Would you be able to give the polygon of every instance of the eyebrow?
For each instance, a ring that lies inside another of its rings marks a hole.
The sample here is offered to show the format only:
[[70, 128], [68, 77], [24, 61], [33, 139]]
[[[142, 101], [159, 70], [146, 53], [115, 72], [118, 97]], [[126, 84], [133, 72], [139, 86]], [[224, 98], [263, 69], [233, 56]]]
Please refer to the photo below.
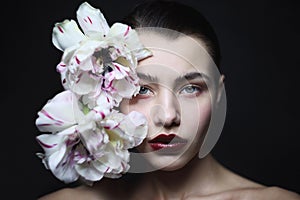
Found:
[[182, 83], [188, 81], [194, 80], [197, 79], [201, 79], [205, 81], [206, 82], [210, 80], [210, 79], [206, 74], [198, 72], [189, 72], [191, 73], [184, 74], [184, 75], [179, 77], [175, 79], [175, 83]]
[[[193, 80], [198, 79], [204, 79], [204, 81], [209, 81], [210, 79], [206, 74], [198, 72], [191, 72], [186, 74], [185, 74], [176, 78], [175, 81], [175, 83], [182, 83], [184, 82]], [[158, 78], [155, 76], [150, 75], [148, 74], [140, 73], [138, 72], [137, 74], [140, 79], [149, 82], [153, 82], [157, 83], [158, 82]]]
[[141, 79], [148, 82], [158, 82], [158, 78], [155, 76], [150, 76], [152, 75], [137, 72], [137, 76]]

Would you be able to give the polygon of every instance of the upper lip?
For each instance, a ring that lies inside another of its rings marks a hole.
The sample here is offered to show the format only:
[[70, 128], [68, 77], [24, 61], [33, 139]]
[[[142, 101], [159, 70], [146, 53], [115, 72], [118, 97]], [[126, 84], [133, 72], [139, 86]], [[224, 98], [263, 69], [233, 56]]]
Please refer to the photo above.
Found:
[[186, 140], [180, 137], [175, 134], [167, 134], [163, 133], [161, 134], [160, 134], [154, 138], [148, 141], [150, 143], [161, 143], [165, 144], [174, 143], [186, 143]]

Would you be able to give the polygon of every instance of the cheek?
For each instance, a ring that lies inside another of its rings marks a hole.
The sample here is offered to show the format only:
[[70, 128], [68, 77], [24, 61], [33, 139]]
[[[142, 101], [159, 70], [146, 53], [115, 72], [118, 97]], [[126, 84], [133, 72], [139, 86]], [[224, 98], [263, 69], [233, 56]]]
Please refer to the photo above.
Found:
[[209, 126], [211, 115], [211, 101], [207, 99], [195, 102], [183, 103], [181, 108], [182, 110], [181, 120], [183, 127], [193, 130], [193, 135], [198, 133], [200, 132], [202, 133]]
[[125, 114], [128, 114], [130, 112], [129, 101], [130, 100], [124, 99], [120, 102], [120, 106], [119, 107], [121, 112]]
[[144, 104], [139, 104], [135, 102], [134, 103], [134, 99], [131, 100], [125, 99], [120, 103], [120, 111], [125, 114], [127, 114], [131, 112], [132, 111], [136, 111], [141, 113], [145, 115], [149, 121], [149, 114], [148, 116], [149, 111], [148, 110], [148, 106], [142, 105]]

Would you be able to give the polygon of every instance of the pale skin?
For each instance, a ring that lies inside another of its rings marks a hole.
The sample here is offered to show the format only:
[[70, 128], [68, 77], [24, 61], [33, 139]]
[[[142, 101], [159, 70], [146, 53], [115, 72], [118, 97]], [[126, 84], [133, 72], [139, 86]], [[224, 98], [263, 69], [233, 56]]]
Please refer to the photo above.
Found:
[[[150, 200], [176, 199], [203, 200], [246, 200], [251, 199], [261, 200], [265, 199], [282, 200], [299, 200], [300, 196], [293, 192], [277, 187], [267, 187], [240, 176], [222, 166], [209, 154], [205, 157], [200, 159], [197, 155], [208, 127], [212, 105], [219, 102], [220, 89], [223, 85], [224, 76], [215, 77], [210, 65], [211, 59], [199, 46], [205, 47], [204, 43], [200, 39], [188, 37], [182, 37], [172, 40], [156, 33], [142, 33], [140, 38], [143, 44], [154, 52], [152, 57], [140, 61], [137, 70], [140, 76], [142, 88], [139, 95], [130, 100], [124, 100], [121, 105], [121, 111], [125, 113], [135, 110], [144, 114], [147, 118], [149, 125], [148, 136], [138, 148], [140, 153], [148, 153], [147, 162], [157, 170], [138, 175], [137, 181], [131, 182], [122, 179], [103, 179], [91, 187], [85, 185], [75, 188], [63, 189], [40, 198], [40, 200], [78, 199], [101, 200], [124, 199], [137, 200], [141, 199]], [[184, 148], [173, 154], [165, 154], [157, 153], [150, 148], [147, 142], [161, 132], [166, 133], [174, 133], [185, 139], [187, 143]], [[165, 51], [169, 49], [178, 49], [173, 52]], [[192, 41], [198, 41], [197, 47]], [[185, 80], [179, 79], [185, 76]]]

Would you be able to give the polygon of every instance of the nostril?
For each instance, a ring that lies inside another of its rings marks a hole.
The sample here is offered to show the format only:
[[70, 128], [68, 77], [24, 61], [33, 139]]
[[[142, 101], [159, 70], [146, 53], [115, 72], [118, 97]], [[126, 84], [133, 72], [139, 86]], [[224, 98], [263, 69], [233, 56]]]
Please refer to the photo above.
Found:
[[150, 109], [150, 114], [154, 124], [158, 126], [163, 126], [168, 128], [174, 126], [178, 126], [180, 123], [180, 114], [177, 112], [175, 107], [164, 107], [160, 105], [157, 104]]
[[171, 129], [169, 128], [175, 127], [180, 125], [180, 120], [177, 120], [177, 118], [170, 120], [165, 120], [165, 123], [162, 125], [167, 129]]

